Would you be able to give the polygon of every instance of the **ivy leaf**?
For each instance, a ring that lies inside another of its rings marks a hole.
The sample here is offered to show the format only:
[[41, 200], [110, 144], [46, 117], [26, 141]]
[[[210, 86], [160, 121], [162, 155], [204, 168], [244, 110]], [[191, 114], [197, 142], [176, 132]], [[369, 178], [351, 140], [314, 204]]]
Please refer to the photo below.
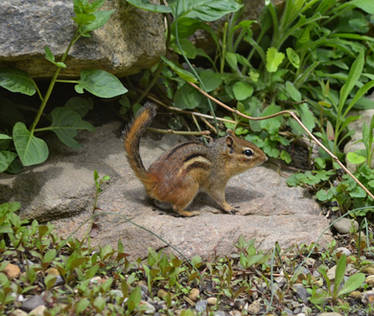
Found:
[[16, 92], [31, 96], [35, 94], [36, 91], [35, 86], [35, 82], [26, 72], [16, 69], [1, 68], [0, 71], [0, 86], [12, 92]]
[[266, 55], [266, 68], [268, 72], [275, 72], [277, 71], [285, 56], [283, 53], [279, 52], [278, 51], [276, 48], [272, 47], [268, 49]]
[[9, 151], [0, 151], [0, 173], [3, 172], [8, 169], [9, 166], [17, 156], [17, 154], [13, 152]]
[[253, 94], [254, 88], [248, 83], [243, 81], [239, 81], [235, 83], [232, 88], [235, 98], [240, 101], [244, 100], [251, 96]]
[[373, 15], [374, 13], [374, 2], [370, 0], [355, 0], [351, 2], [354, 5], [367, 13]]
[[[283, 120], [281, 116], [278, 116], [273, 118], [260, 121], [260, 126], [271, 134], [272, 134], [278, 131], [281, 125]], [[265, 116], [273, 114], [278, 112], [282, 109], [280, 108], [282, 107], [274, 105], [270, 105], [265, 108], [261, 116]]]
[[81, 72], [80, 77], [79, 84], [76, 85], [76, 91], [83, 91], [83, 88], [96, 96], [103, 98], [110, 98], [124, 94], [128, 91], [123, 85], [119, 79], [110, 73], [102, 70], [85, 70]]
[[221, 75], [209, 69], [201, 71], [200, 76], [201, 79], [207, 92], [209, 92], [213, 91], [219, 87], [221, 85], [222, 81]]
[[70, 109], [62, 107], [56, 107], [51, 113], [52, 119], [52, 123], [50, 128], [64, 144], [68, 146], [76, 149], [80, 147], [80, 145], [74, 138], [77, 134], [77, 130], [82, 130], [82, 129], [91, 131], [95, 128], [89, 123], [81, 119], [80, 115], [74, 111]]
[[45, 141], [41, 139], [36, 137], [28, 130], [23, 122], [17, 122], [13, 128], [13, 139], [16, 150], [19, 157], [21, 161], [24, 166], [28, 166], [38, 164], [44, 162], [48, 157], [49, 152], [48, 147]]
[[350, 163], [355, 164], [360, 164], [366, 161], [366, 158], [363, 156], [355, 152], [349, 152], [346, 157], [346, 158]]
[[303, 99], [302, 98], [301, 94], [297, 88], [289, 81], [287, 81], [285, 85], [285, 88], [287, 93], [294, 101], [299, 102]]
[[179, 108], [182, 109], [193, 109], [199, 106], [204, 100], [204, 98], [198, 91], [188, 84], [185, 84], [179, 88], [175, 94], [174, 99], [174, 105]]
[[72, 97], [66, 102], [64, 107], [72, 110], [76, 112], [82, 117], [84, 117], [93, 107], [93, 103], [91, 99], [82, 97]]
[[300, 110], [301, 114], [300, 115], [302, 122], [307, 128], [310, 132], [311, 131], [314, 129], [315, 125], [315, 117], [312, 111], [311, 111], [306, 103], [302, 103], [304, 104], [300, 105]]

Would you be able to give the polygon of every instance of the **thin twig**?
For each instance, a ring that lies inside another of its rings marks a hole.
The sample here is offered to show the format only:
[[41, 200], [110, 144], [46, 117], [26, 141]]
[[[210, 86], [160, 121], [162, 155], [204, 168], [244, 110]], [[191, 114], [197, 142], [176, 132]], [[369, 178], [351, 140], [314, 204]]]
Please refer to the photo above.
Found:
[[193, 136], [210, 135], [210, 131], [207, 130], [203, 131], [177, 131], [170, 129], [164, 129], [150, 128], [149, 126], [148, 130], [154, 132], [164, 134], [171, 134], [182, 135]]
[[277, 113], [270, 115], [258, 117], [254, 117], [246, 115], [237, 110], [230, 107], [217, 99], [213, 97], [200, 88], [194, 83], [187, 82], [201, 93], [219, 105], [227, 110], [247, 119], [252, 120], [263, 120], [268, 119], [282, 115], [289, 115], [293, 117], [293, 118], [305, 131], [313, 140], [316, 144], [324, 150], [354, 181], [374, 200], [374, 195], [353, 175], [351, 171], [346, 168], [344, 164], [340, 161], [336, 155], [334, 154], [317, 139], [305, 126], [294, 111], [288, 110], [281, 111]]

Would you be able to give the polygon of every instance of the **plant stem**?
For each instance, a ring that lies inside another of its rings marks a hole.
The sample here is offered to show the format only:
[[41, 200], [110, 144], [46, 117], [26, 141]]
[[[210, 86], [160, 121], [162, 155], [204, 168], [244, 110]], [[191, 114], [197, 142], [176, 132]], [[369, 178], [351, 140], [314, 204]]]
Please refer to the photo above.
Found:
[[65, 83], [70, 83], [77, 84], [80, 82], [77, 80], [70, 80], [56, 79], [56, 82]]
[[[37, 125], [46, 106], [50, 96], [52, 92], [58, 76], [62, 68], [58, 67], [57, 68], [52, 78], [47, 91], [44, 97], [41, 104], [37, 114], [32, 124], [30, 129], [30, 133], [33, 134], [36, 126]], [[80, 37], [80, 33], [76, 32], [73, 37], [63, 55], [60, 62], [64, 62], [71, 48], [74, 44]]]

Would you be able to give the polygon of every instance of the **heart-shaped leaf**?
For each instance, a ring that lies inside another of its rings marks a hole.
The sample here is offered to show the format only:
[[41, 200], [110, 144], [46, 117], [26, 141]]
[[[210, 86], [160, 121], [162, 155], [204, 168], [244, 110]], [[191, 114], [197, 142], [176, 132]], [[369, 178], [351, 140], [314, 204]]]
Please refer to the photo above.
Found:
[[90, 124], [90, 123], [81, 119], [80, 115], [76, 112], [70, 109], [62, 107], [57, 107], [51, 112], [52, 120], [52, 124], [50, 128], [58, 137], [62, 143], [63, 142], [66, 145], [73, 148], [79, 148], [80, 144], [73, 138], [77, 135], [77, 130], [81, 130], [83, 129], [91, 131], [95, 128]]
[[105, 71], [101, 70], [85, 70], [81, 72], [79, 83], [75, 88], [77, 92], [84, 89], [97, 96], [103, 98], [111, 98], [120, 95], [124, 94], [128, 91], [123, 85], [119, 79], [113, 75]]
[[0, 151], [0, 173], [6, 170], [13, 161], [17, 156], [17, 154], [13, 152], [7, 151]]
[[48, 147], [45, 141], [41, 139], [36, 137], [28, 130], [23, 122], [17, 122], [13, 128], [13, 139], [15, 146], [16, 150], [21, 161], [24, 166], [28, 166], [38, 164], [44, 162], [48, 157], [49, 152]]
[[27, 73], [17, 69], [12, 69], [4, 68], [0, 70], [0, 86], [12, 92], [17, 92], [25, 94], [31, 96], [36, 92], [35, 85], [33, 80]]

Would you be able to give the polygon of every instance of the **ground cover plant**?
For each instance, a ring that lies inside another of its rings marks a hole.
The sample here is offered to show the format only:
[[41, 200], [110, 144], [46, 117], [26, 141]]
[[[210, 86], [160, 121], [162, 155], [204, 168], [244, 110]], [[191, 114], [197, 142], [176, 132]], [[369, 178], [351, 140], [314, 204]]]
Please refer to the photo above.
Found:
[[235, 244], [233, 254], [210, 261], [205, 261], [198, 257], [183, 261], [174, 255], [168, 255], [149, 249], [148, 257], [136, 260], [129, 258], [124, 245], [119, 240], [117, 250], [108, 245], [94, 249], [86, 242], [70, 237], [62, 239], [55, 234], [51, 225], [20, 219], [16, 212], [20, 206], [17, 202], [0, 204], [0, 251], [1, 255], [0, 270], [0, 314], [10, 314], [18, 309], [29, 311], [37, 306], [43, 306], [44, 315], [132, 315], [160, 313], [166, 315], [213, 315], [216, 311], [247, 314], [288, 315], [302, 312], [308, 315], [314, 315], [320, 311], [334, 311], [347, 315], [369, 315], [373, 310], [373, 294], [371, 288], [374, 265], [372, 247], [372, 234], [366, 235], [368, 243], [360, 243], [360, 253], [355, 249], [357, 233], [345, 237], [346, 248], [339, 248], [337, 242], [333, 242], [327, 250], [322, 250], [316, 245], [300, 245], [283, 251], [277, 244], [269, 253], [259, 251], [253, 242], [240, 238]]

